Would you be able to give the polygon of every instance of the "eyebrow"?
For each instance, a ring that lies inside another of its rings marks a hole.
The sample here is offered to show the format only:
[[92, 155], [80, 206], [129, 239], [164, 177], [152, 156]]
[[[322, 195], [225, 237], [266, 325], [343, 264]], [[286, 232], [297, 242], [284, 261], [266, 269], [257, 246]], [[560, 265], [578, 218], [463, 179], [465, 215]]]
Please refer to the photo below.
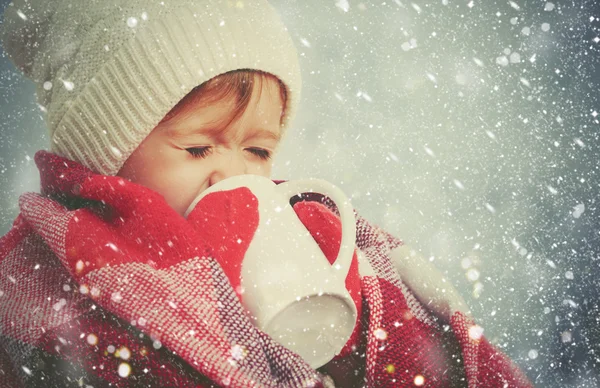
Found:
[[281, 141], [281, 134], [279, 130], [276, 134], [273, 132], [265, 129], [259, 128], [260, 129], [250, 130], [249, 134], [243, 139], [245, 140], [256, 139], [262, 139], [273, 140], [277, 142]]
[[[168, 127], [167, 130], [168, 135], [176, 139], [180, 139], [197, 135], [204, 135], [209, 137], [218, 138], [222, 137], [224, 135], [224, 131], [220, 126], [216, 125], [216, 126], [199, 127], [192, 130], [184, 130]], [[248, 134], [244, 137], [244, 141], [255, 139], [261, 139], [272, 140], [280, 143], [282, 136], [280, 132], [276, 133], [262, 128], [251, 129]]]
[[167, 127], [167, 132], [169, 136], [178, 139], [189, 137], [195, 135], [203, 135], [213, 137], [221, 136], [223, 130], [220, 126], [216, 125], [211, 125], [209, 126], [203, 126], [197, 127], [191, 130], [188, 128], [183, 129], [179, 128]]

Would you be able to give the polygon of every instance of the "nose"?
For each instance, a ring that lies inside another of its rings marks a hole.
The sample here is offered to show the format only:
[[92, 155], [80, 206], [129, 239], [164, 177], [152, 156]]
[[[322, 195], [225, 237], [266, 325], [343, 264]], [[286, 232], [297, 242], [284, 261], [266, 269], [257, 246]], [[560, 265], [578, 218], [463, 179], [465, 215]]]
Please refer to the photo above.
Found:
[[215, 160], [216, 164], [209, 180], [209, 185], [211, 186], [223, 180], [233, 176], [247, 174], [248, 171], [246, 161], [243, 154], [235, 151], [231, 151], [225, 153]]

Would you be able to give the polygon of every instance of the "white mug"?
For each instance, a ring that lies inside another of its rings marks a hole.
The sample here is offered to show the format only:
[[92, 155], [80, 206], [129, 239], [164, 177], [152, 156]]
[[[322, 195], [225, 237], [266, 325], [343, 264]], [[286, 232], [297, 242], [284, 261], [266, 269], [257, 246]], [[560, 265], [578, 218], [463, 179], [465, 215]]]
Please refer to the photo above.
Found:
[[[232, 190], [242, 187], [248, 188], [258, 200], [259, 223], [253, 238], [243, 258], [241, 269], [242, 304], [247, 310], [255, 325], [281, 344], [300, 355], [314, 368], [324, 365], [340, 352], [352, 333], [357, 319], [357, 309], [344, 283], [354, 255], [356, 229], [353, 209], [347, 198], [340, 189], [323, 180], [309, 179], [290, 181], [277, 185], [269, 179], [261, 176], [246, 174], [232, 177], [219, 182], [201, 193], [191, 204], [185, 213], [186, 218], [201, 199], [210, 193]], [[298, 218], [289, 202], [292, 197], [305, 192], [315, 192], [325, 195], [334, 201], [341, 215], [342, 233], [341, 245], [336, 261], [331, 265], [311, 235]]]

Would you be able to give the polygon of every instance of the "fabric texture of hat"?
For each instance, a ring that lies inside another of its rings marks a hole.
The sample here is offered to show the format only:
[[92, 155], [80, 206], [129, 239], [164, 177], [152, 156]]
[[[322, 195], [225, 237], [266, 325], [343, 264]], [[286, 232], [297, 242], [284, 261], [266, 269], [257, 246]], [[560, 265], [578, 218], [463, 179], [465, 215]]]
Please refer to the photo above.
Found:
[[282, 124], [286, 127], [295, 114], [301, 86], [297, 53], [288, 31], [271, 5], [265, 0], [92, 0], [80, 1], [58, 0], [15, 0], [5, 9], [2, 36], [3, 48], [18, 68], [36, 83], [38, 102], [46, 112], [46, 119], [50, 134], [52, 152], [76, 161], [97, 172], [108, 175], [115, 175], [131, 154], [173, 106], [195, 87], [216, 76], [233, 70], [250, 69], [263, 71], [274, 75], [286, 85], [288, 99]]

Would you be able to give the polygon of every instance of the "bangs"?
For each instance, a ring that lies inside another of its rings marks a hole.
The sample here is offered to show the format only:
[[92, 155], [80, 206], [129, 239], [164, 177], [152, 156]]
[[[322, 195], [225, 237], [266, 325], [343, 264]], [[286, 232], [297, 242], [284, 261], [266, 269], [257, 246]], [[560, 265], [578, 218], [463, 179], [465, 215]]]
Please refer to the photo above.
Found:
[[169, 122], [182, 120], [188, 117], [194, 109], [200, 106], [205, 106], [222, 101], [234, 101], [234, 106], [226, 120], [227, 126], [242, 116], [249, 104], [256, 89], [261, 93], [263, 89], [263, 82], [270, 80], [276, 81], [279, 87], [282, 104], [283, 108], [281, 113], [280, 124], [281, 124], [284, 116], [287, 103], [287, 91], [285, 85], [276, 77], [268, 73], [256, 70], [245, 70], [237, 70], [222, 74], [207, 81], [194, 88], [169, 111], [161, 121], [160, 125]]

